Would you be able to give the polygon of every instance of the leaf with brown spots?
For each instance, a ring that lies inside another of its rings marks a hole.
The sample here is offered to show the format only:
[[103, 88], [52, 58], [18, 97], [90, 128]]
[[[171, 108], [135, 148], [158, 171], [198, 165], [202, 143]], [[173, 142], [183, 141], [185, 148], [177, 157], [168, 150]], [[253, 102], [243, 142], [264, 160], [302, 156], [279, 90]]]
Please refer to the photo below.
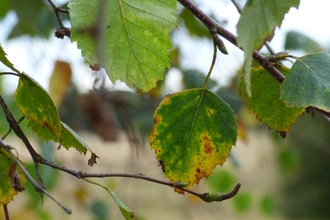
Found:
[[[212, 92], [208, 90], [198, 89], [192, 89], [169, 95], [167, 95], [159, 105], [154, 115], [154, 125], [150, 140], [151, 148], [155, 150], [159, 162], [166, 177], [172, 182], [186, 182], [189, 189], [194, 183], [198, 184], [203, 177], [208, 177], [212, 172], [216, 165], [222, 165], [225, 161], [232, 146], [236, 143], [237, 135], [237, 127], [236, 116], [230, 106]], [[178, 193], [183, 193], [180, 189], [175, 189]]]
[[0, 168], [1, 166], [0, 173], [0, 205], [7, 204], [13, 199], [15, 195], [24, 190], [24, 185], [26, 181], [26, 179], [24, 175], [20, 169], [16, 169], [16, 164], [12, 158], [10, 156], [4, 149], [5, 148], [0, 147]]
[[38, 125], [44, 128], [49, 130], [57, 139], [61, 140], [61, 125], [57, 109], [52, 99], [43, 87], [39, 84], [32, 78], [23, 73], [19, 75], [19, 83], [15, 93], [15, 101], [18, 107], [25, 117], [33, 121]]

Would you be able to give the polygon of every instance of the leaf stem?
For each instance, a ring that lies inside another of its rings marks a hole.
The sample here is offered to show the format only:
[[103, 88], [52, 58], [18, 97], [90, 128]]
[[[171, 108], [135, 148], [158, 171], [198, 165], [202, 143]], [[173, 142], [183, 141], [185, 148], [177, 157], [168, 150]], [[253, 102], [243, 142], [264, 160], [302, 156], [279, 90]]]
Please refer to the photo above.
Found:
[[19, 74], [12, 72], [0, 72], [0, 75], [13, 75], [19, 77]]
[[210, 77], [216, 61], [217, 55], [217, 47], [215, 41], [213, 41], [214, 50], [213, 52], [213, 56], [210, 68], [209, 69], [208, 73], [204, 82], [203, 88], [202, 86], [203, 91], [206, 89], [208, 81]]
[[5, 216], [5, 218], [6, 220], [10, 220], [9, 211], [8, 213], [8, 208], [7, 204], [3, 204], [3, 208]]

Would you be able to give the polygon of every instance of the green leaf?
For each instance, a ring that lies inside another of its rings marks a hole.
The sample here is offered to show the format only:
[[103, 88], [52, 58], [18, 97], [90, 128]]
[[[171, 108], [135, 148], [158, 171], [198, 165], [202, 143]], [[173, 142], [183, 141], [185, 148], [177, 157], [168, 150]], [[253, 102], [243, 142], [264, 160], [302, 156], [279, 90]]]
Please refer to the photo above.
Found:
[[288, 75], [284, 81], [281, 88], [281, 97], [286, 104], [290, 107], [303, 107], [305, 108], [311, 106], [327, 111], [330, 111], [330, 76], [329, 72], [330, 66], [330, 57], [329, 53], [325, 52], [317, 52], [319, 53], [310, 54], [296, 59], [296, 61], [293, 65]]
[[242, 47], [245, 52], [244, 58], [245, 58], [244, 68], [247, 93], [251, 96], [250, 83], [250, 76], [252, 57], [251, 57], [254, 50], [260, 49], [264, 43], [265, 40], [272, 35], [275, 28], [281, 25], [283, 19], [285, 14], [289, 11], [290, 7], [299, 7], [299, 0], [254, 0], [248, 2], [242, 11], [240, 19], [237, 25], [237, 34], [238, 32], [237, 42], [240, 47]]
[[114, 201], [119, 208], [122, 214], [126, 220], [136, 220], [136, 218], [134, 212], [131, 211], [125, 204], [121, 202], [112, 190], [100, 184], [90, 180], [86, 179], [83, 179], [86, 181], [90, 183], [101, 187], [105, 189], [112, 197]]
[[168, 57], [168, 51], [172, 48], [169, 33], [177, 24], [176, 11], [177, 13], [177, 1], [173, 0], [161, 1], [163, 0], [140, 0], [112, 1], [86, 0], [76, 0], [68, 4], [72, 25], [71, 40], [77, 42], [82, 54], [90, 64], [101, 64], [106, 70], [113, 83], [118, 79], [124, 82], [129, 86], [134, 86], [144, 91], [148, 91], [155, 87], [157, 81], [163, 78], [164, 70], [170, 66], [170, 61]]
[[[289, 131], [291, 124], [295, 123], [297, 117], [302, 114], [306, 110], [303, 108], [290, 108], [286, 106], [284, 102], [280, 98], [280, 83], [276, 80], [265, 70], [260, 66], [258, 67], [252, 68], [251, 81], [251, 90], [254, 96], [249, 97], [246, 90], [246, 85], [243, 79], [241, 79], [240, 88], [240, 94], [243, 98], [250, 112], [255, 113], [260, 123], [264, 122], [268, 124], [269, 128], [274, 129], [279, 132], [285, 132]], [[278, 64], [277, 68], [282, 74], [286, 76], [290, 70]]]
[[61, 143], [61, 145], [67, 149], [71, 148], [72, 147], [76, 149], [77, 151], [81, 153], [86, 154], [87, 150], [89, 150], [93, 155], [93, 152], [85, 142], [68, 126], [62, 122], [61, 121], [62, 129], [62, 135], [63, 139]]
[[112, 197], [114, 201], [119, 208], [122, 214], [126, 220], [132, 220], [136, 219], [134, 213], [135, 212], [133, 212], [123, 203], [122, 203], [111, 189], [107, 189], [110, 194]]
[[61, 140], [61, 126], [59, 116], [57, 110], [53, 101], [49, 95], [41, 85], [37, 83], [34, 79], [27, 75], [23, 73], [18, 76], [20, 77], [18, 86], [16, 90], [14, 98], [16, 103], [20, 110], [26, 118], [33, 121], [40, 126], [47, 128], [56, 136], [56, 140]]
[[26, 179], [24, 175], [18, 167], [16, 170], [16, 166], [15, 162], [10, 156], [4, 149], [4, 148], [0, 147], [0, 180], [1, 178], [0, 185], [0, 205], [4, 204], [8, 204], [14, 197], [19, 192], [12, 185], [16, 183], [13, 180], [13, 175], [18, 175], [15, 177], [18, 177], [21, 185], [25, 185]]
[[322, 49], [322, 46], [316, 41], [309, 37], [304, 34], [294, 31], [289, 31], [286, 35], [285, 44], [284, 46], [285, 50], [303, 50], [308, 53], [310, 53], [323, 50]]
[[20, 73], [20, 71], [16, 69], [12, 63], [7, 59], [6, 54], [1, 45], [0, 43], [0, 61], [5, 65], [12, 70], [17, 73]]
[[[166, 96], [159, 105], [154, 114], [154, 125], [150, 140], [151, 148], [155, 150], [159, 162], [162, 167], [165, 176], [172, 182], [181, 182], [188, 183], [187, 187], [189, 188], [196, 183], [198, 184], [201, 178], [209, 176], [216, 165], [222, 165], [225, 161], [232, 146], [235, 144], [237, 136], [237, 127], [236, 116], [230, 106], [212, 92], [208, 90], [198, 89], [193, 89]], [[175, 191], [182, 193], [179, 189]]]

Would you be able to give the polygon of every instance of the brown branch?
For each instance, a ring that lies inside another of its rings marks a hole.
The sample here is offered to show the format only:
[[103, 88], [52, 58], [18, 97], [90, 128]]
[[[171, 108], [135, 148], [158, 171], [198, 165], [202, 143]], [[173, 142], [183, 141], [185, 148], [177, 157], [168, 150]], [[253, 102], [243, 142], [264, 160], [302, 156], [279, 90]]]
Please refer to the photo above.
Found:
[[47, 0], [53, 9], [54, 11], [60, 26], [55, 32], [55, 37], [63, 39], [64, 37], [65, 36], [70, 37], [71, 29], [64, 26], [62, 20], [60, 13], [69, 13], [69, 11], [61, 8], [62, 7], [57, 6], [53, 1], [54, 0]]
[[8, 208], [7, 204], [3, 204], [3, 208], [5, 216], [5, 218], [6, 220], [10, 220], [9, 211], [8, 213]]
[[40, 156], [33, 148], [29, 141], [21, 129], [16, 120], [9, 109], [1, 95], [0, 96], [0, 104], [5, 114], [7, 120], [9, 124], [12, 129], [16, 134], [23, 142], [28, 150], [33, 160], [36, 171], [37, 176], [39, 184], [44, 188], [45, 188], [42, 180], [40, 171], [39, 166], [39, 165], [36, 160], [37, 157]]
[[[182, 5], [193, 13], [195, 17], [199, 19], [210, 31], [212, 33], [215, 31], [234, 45], [239, 48], [243, 49], [237, 46], [236, 36], [224, 28], [205, 13], [200, 9], [190, 0], [178, 0]], [[253, 58], [267, 71], [277, 80], [282, 83], [284, 81], [285, 77], [282, 73], [275, 68], [268, 60], [268, 58], [257, 51], [254, 51], [252, 55]]]
[[[222, 201], [231, 198], [237, 194], [241, 185], [237, 184], [234, 189], [230, 192], [226, 194], [212, 193], [206, 192], [208, 193], [198, 193], [183, 187], [185, 187], [188, 184], [180, 182], [169, 182], [156, 179], [146, 176], [140, 173], [136, 174], [118, 173], [94, 173], [84, 172], [76, 170], [57, 164], [46, 159], [40, 156], [38, 158], [38, 162], [48, 166], [65, 172], [69, 174], [78, 178], [94, 178], [117, 177], [121, 177], [139, 179], [155, 183], [172, 187], [177, 188], [186, 192], [194, 195], [207, 202], [218, 201]], [[217, 195], [215, 196], [210, 199], [210, 195]]]

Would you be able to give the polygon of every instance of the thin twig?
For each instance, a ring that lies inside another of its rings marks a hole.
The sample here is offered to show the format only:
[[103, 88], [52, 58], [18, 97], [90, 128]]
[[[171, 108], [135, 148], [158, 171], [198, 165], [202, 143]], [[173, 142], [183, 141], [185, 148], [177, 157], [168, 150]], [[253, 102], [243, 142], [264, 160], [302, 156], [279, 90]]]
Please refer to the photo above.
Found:
[[213, 42], [214, 51], [213, 49], [213, 56], [211, 64], [207, 75], [205, 79], [203, 87], [203, 91], [207, 88], [207, 84], [210, 77], [213, 69], [216, 62], [217, 54], [217, 46], [215, 40]]
[[52, 0], [47, 0], [53, 9], [56, 15], [58, 21], [61, 28], [65, 28], [65, 26], [63, 24], [61, 16], [59, 12], [69, 13], [67, 12], [69, 11], [62, 9], [55, 4]]
[[234, 5], [236, 8], [239, 14], [241, 14], [242, 10], [242, 8], [240, 4], [235, 0], [231, 0]]
[[36, 173], [38, 180], [39, 184], [44, 188], [45, 188], [43, 183], [39, 167], [39, 165], [36, 159], [37, 158], [40, 156], [33, 148], [29, 141], [23, 132], [12, 114], [9, 109], [1, 95], [0, 96], [0, 104], [5, 114], [7, 120], [10, 126], [14, 131], [18, 137], [22, 140], [29, 152], [33, 160], [36, 171]]
[[156, 179], [143, 175], [145, 174], [141, 174], [113, 173], [94, 173], [84, 172], [76, 170], [60, 165], [57, 164], [46, 159], [42, 157], [39, 157], [38, 160], [39, 163], [46, 165], [55, 169], [58, 169], [78, 178], [94, 178], [117, 177], [121, 177], [139, 179], [151, 182], [176, 188], [180, 189], [186, 192], [194, 195], [207, 202], [218, 201], [220, 201], [231, 198], [236, 195], [239, 190], [241, 184], [237, 184], [234, 189], [230, 192], [226, 194], [217, 194], [218, 198], [222, 198], [223, 199], [213, 200], [209, 200], [209, 195], [215, 194], [213, 193], [198, 193], [183, 187], [187, 185], [186, 183], [178, 182], [169, 182]]
[[24, 174], [34, 187], [37, 192], [42, 193], [49, 197], [51, 199], [64, 210], [67, 214], [71, 214], [71, 210], [65, 207], [55, 199], [40, 185], [39, 185], [27, 171], [21, 163], [17, 158], [10, 150], [14, 148], [9, 145], [7, 145], [1, 138], [0, 140], [0, 146], [4, 148], [10, 156], [15, 162]]
[[7, 204], [3, 204], [3, 208], [6, 220], [10, 220], [10, 218], [8, 210]]
[[[182, 5], [193, 13], [195, 17], [196, 17], [212, 32], [215, 30], [220, 35], [226, 39], [234, 45], [239, 48], [237, 45], [236, 36], [224, 28], [205, 13], [200, 9], [190, 0], [178, 0]], [[285, 76], [279, 71], [268, 61], [267, 57], [263, 55], [257, 51], [254, 51], [252, 56], [257, 62], [277, 80], [282, 83], [285, 78]]]
[[47, 0], [53, 9], [54, 11], [60, 26], [55, 32], [55, 36], [62, 39], [64, 38], [64, 36], [70, 37], [71, 29], [64, 26], [63, 23], [60, 13], [69, 13], [69, 11], [57, 6], [53, 1], [54, 0]]

